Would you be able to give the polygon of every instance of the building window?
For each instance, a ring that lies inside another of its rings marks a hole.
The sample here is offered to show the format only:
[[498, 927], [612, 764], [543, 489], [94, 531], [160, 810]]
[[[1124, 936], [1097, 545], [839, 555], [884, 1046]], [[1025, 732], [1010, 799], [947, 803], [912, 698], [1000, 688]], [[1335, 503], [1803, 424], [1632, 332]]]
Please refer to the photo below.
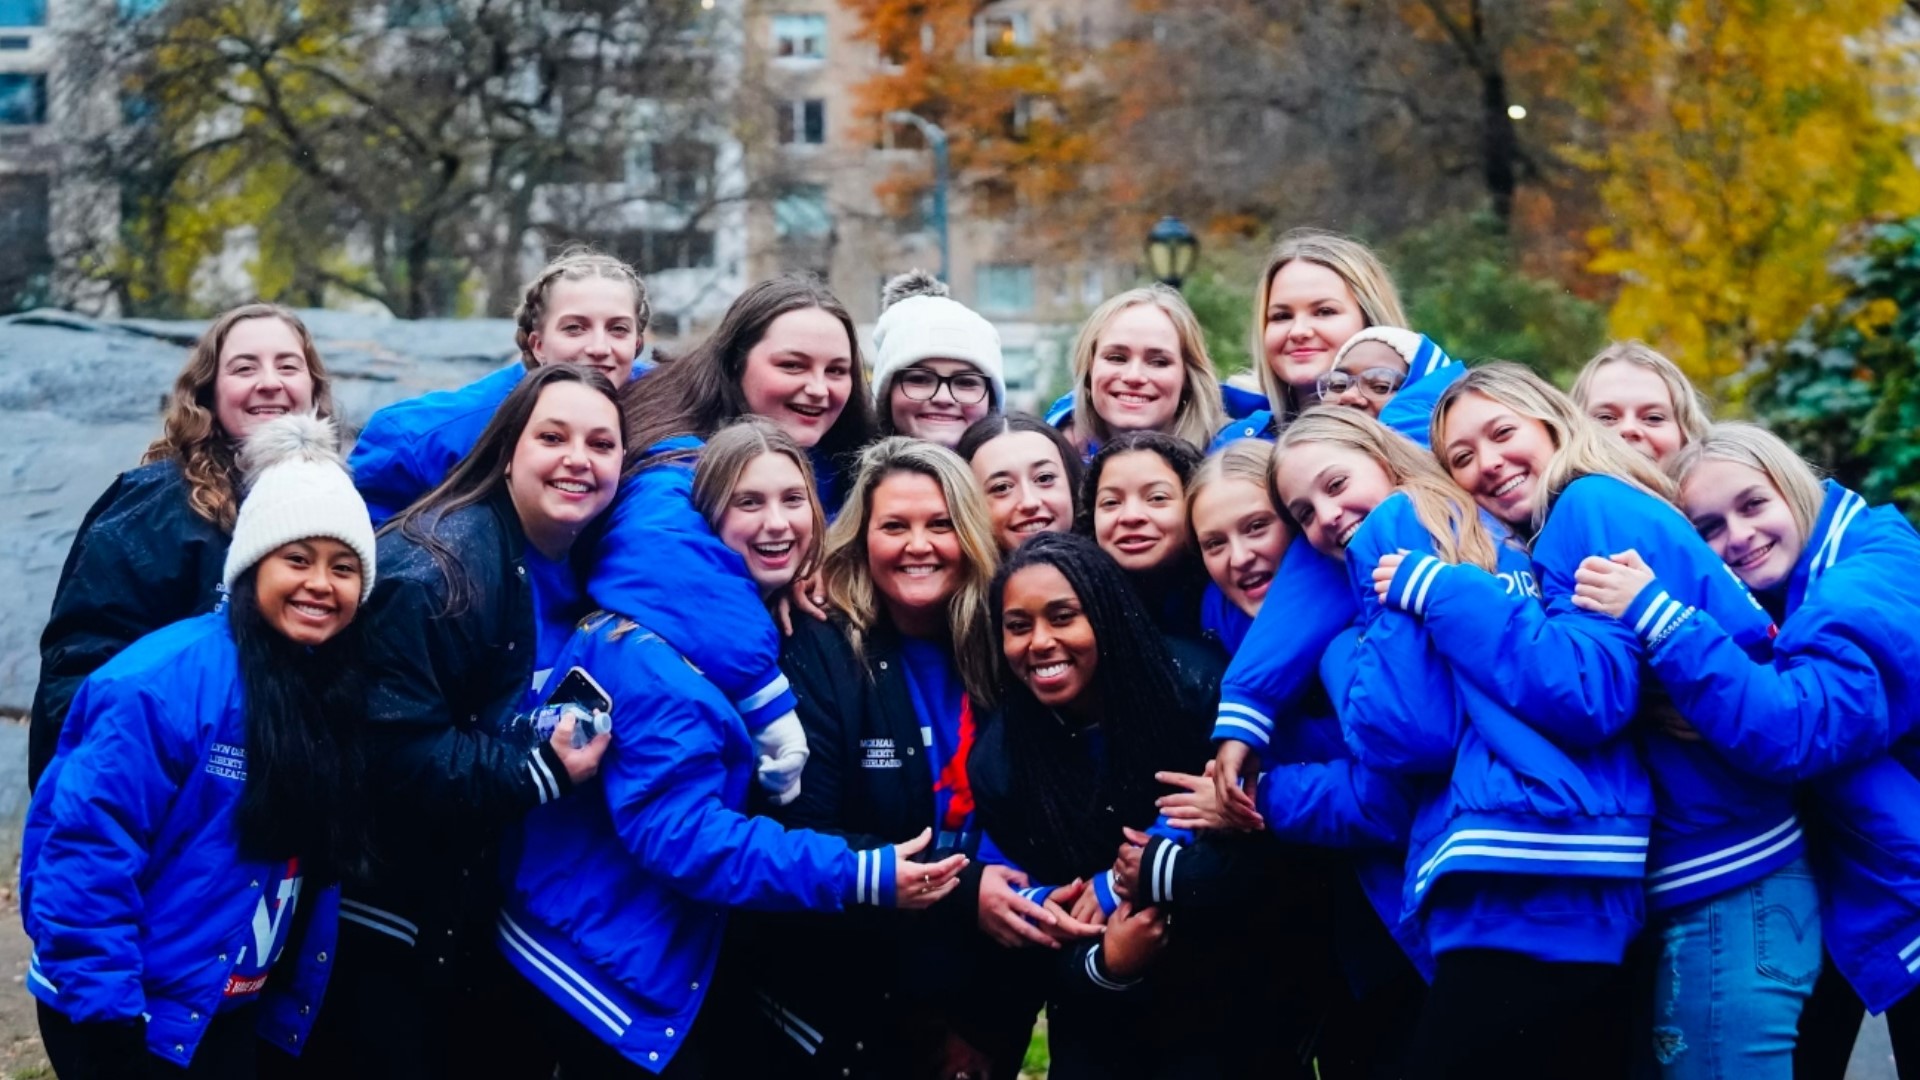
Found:
[[32, 38], [22, 35], [6, 35], [0, 37], [0, 51], [23, 51], [31, 48]]
[[651, 146], [651, 163], [657, 196], [664, 201], [681, 206], [697, 205], [705, 201], [711, 192], [717, 161], [717, 151], [711, 144], [692, 139], [683, 139], [656, 143]]
[[881, 150], [919, 151], [928, 149], [928, 142], [924, 133], [918, 125], [908, 122], [896, 122], [883, 118], [877, 123], [875, 148]]
[[1022, 314], [1031, 311], [1034, 301], [1033, 267], [1028, 264], [983, 264], [976, 269], [976, 298], [978, 310], [987, 314]]
[[778, 142], [782, 145], [822, 145], [825, 141], [825, 102], [821, 99], [793, 99], [776, 102]]
[[0, 26], [11, 27], [36, 27], [46, 25], [46, 0], [0, 0]]
[[8, 254], [0, 262], [0, 312], [18, 311], [51, 303], [50, 284], [54, 263], [50, 245], [50, 201], [49, 178], [43, 174], [0, 174], [0, 250]]
[[47, 76], [43, 74], [0, 74], [0, 126], [26, 126], [46, 124], [47, 92]]
[[826, 16], [822, 14], [775, 14], [773, 18], [774, 56], [781, 59], [824, 60], [826, 56]]
[[988, 14], [977, 17], [975, 24], [976, 52], [982, 59], [997, 59], [1011, 57], [1032, 44], [1028, 18], [1023, 12], [1022, 13]]
[[387, 9], [387, 24], [392, 29], [427, 29], [445, 27], [452, 22], [456, 14], [451, 0], [390, 0]]
[[556, 170], [555, 182], [569, 184], [603, 184], [624, 183], [627, 178], [627, 163], [624, 146], [612, 145], [569, 149], [567, 156], [560, 162]]
[[612, 254], [633, 266], [643, 275], [654, 272], [673, 269], [706, 269], [714, 266], [714, 233], [707, 230], [633, 229], [593, 237], [595, 246]]
[[776, 235], [783, 239], [820, 239], [828, 237], [832, 233], [833, 221], [823, 186], [812, 184], [793, 185], [775, 199], [773, 210]]

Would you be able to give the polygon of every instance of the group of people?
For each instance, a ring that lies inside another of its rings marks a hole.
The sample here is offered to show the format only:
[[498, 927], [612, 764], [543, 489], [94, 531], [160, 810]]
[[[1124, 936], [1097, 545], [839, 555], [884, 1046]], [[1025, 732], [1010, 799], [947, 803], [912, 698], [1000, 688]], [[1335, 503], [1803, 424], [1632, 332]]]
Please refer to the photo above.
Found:
[[1043, 417], [1008, 411], [997, 331], [921, 272], [890, 282], [869, 354], [845, 308], [814, 278], [783, 275], [748, 288], [705, 341], [679, 357], [649, 356], [647, 289], [633, 267], [584, 249], [561, 254], [528, 286], [517, 319], [521, 364], [375, 412], [343, 462], [326, 366], [294, 313], [257, 303], [216, 318], [178, 376], [160, 439], [88, 512], [63, 569], [41, 650], [21, 891], [42, 1035], [61, 1077], [841, 1076], [1015, 1078], [1042, 1010], [1054, 1077], [1841, 1077], [1864, 1010], [1889, 1011], [1896, 1052], [1920, 1072], [1920, 701], [1920, 535], [1891, 507], [1870, 507], [1753, 424], [1719, 423], [1674, 363], [1636, 342], [1595, 355], [1568, 394], [1516, 363], [1460, 364], [1408, 322], [1385, 267], [1355, 240], [1307, 230], [1283, 237], [1255, 285], [1259, 395], [1222, 386], [1189, 306], [1165, 286], [1127, 290], [1093, 311], [1072, 349], [1073, 390]]

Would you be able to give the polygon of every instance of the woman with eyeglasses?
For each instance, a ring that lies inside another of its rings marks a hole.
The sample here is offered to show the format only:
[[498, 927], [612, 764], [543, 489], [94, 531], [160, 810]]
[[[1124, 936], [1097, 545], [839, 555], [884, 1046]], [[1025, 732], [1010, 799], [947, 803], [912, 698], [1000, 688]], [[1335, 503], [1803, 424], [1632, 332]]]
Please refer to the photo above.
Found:
[[883, 294], [883, 311], [874, 331], [875, 350], [874, 387], [881, 436], [906, 435], [954, 449], [970, 425], [1004, 408], [1005, 390], [999, 338], [996, 329], [984, 318], [948, 296], [947, 286], [924, 270], [914, 270], [888, 281]]

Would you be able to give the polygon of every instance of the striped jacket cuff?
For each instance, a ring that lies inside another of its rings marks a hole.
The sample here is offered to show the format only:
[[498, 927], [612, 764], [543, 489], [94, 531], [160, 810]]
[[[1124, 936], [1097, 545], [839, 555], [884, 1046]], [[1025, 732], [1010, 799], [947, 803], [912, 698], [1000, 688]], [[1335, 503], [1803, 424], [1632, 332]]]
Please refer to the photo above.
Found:
[[1111, 916], [1118, 908], [1120, 901], [1114, 886], [1115, 872], [1110, 869], [1095, 876], [1090, 883], [1101, 908], [1106, 915]]
[[1087, 950], [1084, 965], [1089, 980], [1098, 988], [1111, 991], [1126, 991], [1140, 984], [1141, 978], [1123, 979], [1114, 976], [1106, 969], [1103, 959], [1101, 946], [1097, 944]]
[[750, 734], [756, 734], [768, 725], [786, 715], [797, 711], [797, 699], [785, 675], [776, 667], [769, 673], [769, 677], [759, 681], [756, 689], [733, 703]]
[[896, 859], [894, 847], [888, 846], [875, 849], [856, 851], [856, 873], [851, 894], [853, 904], [890, 908], [896, 906]]
[[1213, 741], [1232, 740], [1242, 742], [1263, 753], [1270, 747], [1275, 723], [1271, 714], [1245, 697], [1235, 694], [1232, 690], [1223, 688], [1220, 703], [1217, 708], [1215, 725], [1211, 737]]
[[1656, 647], [1695, 614], [1696, 609], [1674, 598], [1657, 578], [1645, 586], [1629, 605], [1622, 617], [1622, 621], [1633, 627], [1636, 634], [1649, 649]]
[[1418, 616], [1424, 616], [1435, 585], [1443, 573], [1452, 565], [1428, 554], [1410, 555], [1401, 562], [1394, 575], [1384, 601], [1388, 607]]
[[557, 800], [569, 792], [574, 786], [564, 765], [550, 742], [543, 741], [529, 754], [524, 767], [532, 782], [539, 806]]
[[1156, 906], [1171, 902], [1174, 897], [1175, 877], [1178, 859], [1184, 849], [1177, 843], [1167, 838], [1154, 836], [1142, 850], [1140, 888], [1146, 898], [1138, 906]]

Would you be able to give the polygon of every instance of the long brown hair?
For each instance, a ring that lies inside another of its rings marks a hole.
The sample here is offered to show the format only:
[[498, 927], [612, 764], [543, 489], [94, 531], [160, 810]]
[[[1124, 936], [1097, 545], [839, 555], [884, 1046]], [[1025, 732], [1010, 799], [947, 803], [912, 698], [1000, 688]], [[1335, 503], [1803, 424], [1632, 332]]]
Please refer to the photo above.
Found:
[[[506, 490], [508, 465], [542, 395], [550, 385], [578, 382], [609, 400], [623, 421], [621, 397], [600, 371], [574, 364], [550, 364], [533, 368], [503, 401], [469, 453], [453, 467], [442, 482], [384, 525], [380, 535], [395, 532], [427, 551], [446, 580], [447, 594], [441, 617], [453, 617], [465, 612], [474, 600], [473, 578], [456, 552], [437, 535], [441, 522], [452, 514], [501, 494]], [[604, 510], [595, 526], [609, 518]]]
[[802, 553], [794, 576], [796, 581], [810, 577], [820, 563], [827, 527], [810, 460], [805, 451], [780, 426], [762, 417], [748, 415], [726, 426], [707, 441], [694, 474], [691, 494], [695, 506], [716, 534], [740, 477], [754, 461], [768, 454], [785, 457], [797, 467], [806, 487], [810, 503], [812, 527], [807, 549]]
[[948, 627], [956, 666], [970, 694], [979, 702], [991, 703], [995, 691], [997, 646], [992, 633], [989, 588], [998, 565], [999, 551], [987, 508], [968, 467], [954, 452], [936, 444], [905, 436], [888, 436], [861, 453], [856, 481], [841, 511], [829, 531], [820, 571], [830, 604], [848, 617], [850, 642], [864, 663], [865, 641], [885, 614], [869, 566], [867, 539], [876, 488], [888, 477], [905, 472], [931, 477], [940, 488], [960, 544], [964, 569], [962, 583], [948, 602]]
[[777, 318], [793, 310], [820, 309], [836, 319], [847, 331], [852, 364], [849, 397], [837, 421], [823, 436], [815, 451], [831, 460], [858, 450], [872, 438], [875, 430], [873, 407], [858, 333], [849, 312], [817, 278], [804, 274], [782, 275], [751, 286], [734, 301], [711, 336], [686, 355], [662, 363], [654, 372], [622, 389], [627, 415], [626, 440], [630, 472], [651, 463], [647, 457], [650, 448], [666, 438], [681, 436], [710, 437], [724, 424], [750, 412], [741, 383], [747, 357]]
[[189, 485], [189, 505], [195, 513], [228, 533], [234, 527], [241, 495], [241, 477], [237, 463], [235, 439], [219, 426], [214, 399], [220, 358], [227, 337], [235, 325], [251, 319], [277, 318], [287, 325], [299, 341], [313, 385], [312, 406], [319, 418], [331, 418], [334, 408], [329, 377], [309, 330], [292, 310], [275, 304], [256, 303], [234, 308], [218, 316], [198, 340], [176, 379], [168, 400], [162, 435], [150, 444], [142, 458], [142, 464], [166, 460], [177, 461]]

